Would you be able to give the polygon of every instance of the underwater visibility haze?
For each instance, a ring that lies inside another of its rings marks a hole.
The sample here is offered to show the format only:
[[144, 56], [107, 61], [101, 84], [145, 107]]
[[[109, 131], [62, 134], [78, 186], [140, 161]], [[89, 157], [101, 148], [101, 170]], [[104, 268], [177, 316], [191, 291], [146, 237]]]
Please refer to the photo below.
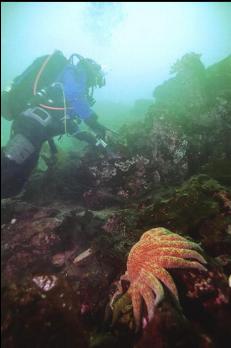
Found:
[[231, 40], [231, 2], [1, 2], [1, 193], [2, 283], [1, 287], [2, 309], [2, 342], [5, 348], [55, 347], [82, 348], [166, 348], [229, 347], [231, 340]]

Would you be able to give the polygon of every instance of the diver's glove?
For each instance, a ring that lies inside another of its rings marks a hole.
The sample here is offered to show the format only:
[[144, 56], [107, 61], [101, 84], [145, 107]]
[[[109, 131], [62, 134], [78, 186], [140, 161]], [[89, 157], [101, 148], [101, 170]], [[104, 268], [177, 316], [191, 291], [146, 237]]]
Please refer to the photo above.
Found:
[[74, 135], [78, 140], [87, 142], [89, 144], [93, 146], [96, 146], [101, 152], [105, 153], [107, 152], [106, 149], [108, 146], [106, 142], [101, 138], [93, 135], [93, 134], [86, 131], [79, 131], [74, 134]]
[[107, 155], [108, 160], [116, 160], [121, 158], [121, 156], [113, 151], [112, 150], [110, 146], [101, 138], [98, 138], [96, 144], [95, 144], [106, 157]]
[[85, 141], [89, 144], [96, 147], [98, 150], [110, 159], [118, 159], [119, 157], [119, 155], [118, 155], [111, 150], [109, 145], [101, 138], [99, 136], [95, 136], [92, 134], [86, 131], [78, 131], [80, 132], [76, 132], [74, 135], [78, 140]]
[[85, 120], [84, 120], [87, 125], [88, 126], [95, 132], [96, 136], [104, 140], [105, 138], [107, 128], [102, 125], [97, 121], [98, 117], [94, 112], [91, 117]]
[[81, 141], [85, 141], [91, 145], [96, 145], [97, 140], [95, 136], [92, 134], [86, 131], [78, 131], [80, 132], [76, 132], [74, 135], [77, 139]]

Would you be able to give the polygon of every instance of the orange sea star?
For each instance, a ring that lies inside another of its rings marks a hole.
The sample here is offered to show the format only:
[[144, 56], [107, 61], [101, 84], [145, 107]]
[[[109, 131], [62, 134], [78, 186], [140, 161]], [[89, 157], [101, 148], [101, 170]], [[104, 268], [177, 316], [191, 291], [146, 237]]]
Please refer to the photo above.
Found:
[[203, 271], [207, 271], [203, 264], [207, 263], [198, 251], [202, 251], [201, 247], [196, 243], [186, 239], [183, 237], [164, 228], [160, 227], [149, 230], [142, 235], [139, 241], [131, 249], [128, 257], [127, 266], [127, 272], [120, 279], [127, 279], [130, 283], [128, 293], [131, 297], [133, 308], [133, 313], [137, 330], [140, 326], [142, 298], [147, 306], [148, 317], [149, 321], [153, 318], [155, 306], [164, 298], [164, 289], [162, 283], [169, 289], [177, 301], [179, 301], [177, 289], [171, 276], [165, 269], [178, 268], [193, 268]]

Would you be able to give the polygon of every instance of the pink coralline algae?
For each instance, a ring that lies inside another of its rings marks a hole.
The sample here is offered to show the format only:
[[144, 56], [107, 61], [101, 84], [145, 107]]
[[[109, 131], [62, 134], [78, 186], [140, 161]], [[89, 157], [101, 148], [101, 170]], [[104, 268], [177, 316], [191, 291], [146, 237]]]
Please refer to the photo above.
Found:
[[106, 232], [111, 233], [122, 230], [124, 227], [124, 226], [123, 222], [122, 222], [120, 217], [114, 214], [111, 216], [110, 216], [106, 222], [102, 227], [105, 231]]
[[124, 199], [127, 199], [129, 197], [129, 193], [128, 190], [124, 190], [122, 189], [118, 191], [117, 194], [118, 196]]
[[115, 163], [115, 167], [117, 167], [120, 171], [125, 172], [126, 172], [131, 168], [134, 164], [137, 169], [143, 168], [148, 164], [150, 160], [141, 155], [137, 155], [129, 159], [128, 159], [124, 161], [118, 161]]
[[97, 180], [97, 183], [104, 182], [105, 182], [117, 175], [117, 171], [114, 165], [113, 165], [106, 161], [102, 161], [100, 167], [95, 166], [89, 167], [90, 170], [93, 175]]
[[42, 276], [37, 276], [32, 279], [35, 284], [42, 290], [46, 292], [49, 291], [56, 286], [58, 278], [54, 275], [49, 275], [51, 276], [45, 275], [40, 275]]
[[90, 308], [91, 309], [89, 304], [85, 303], [82, 303], [80, 309], [80, 311], [82, 315], [87, 313], [90, 312]]
[[183, 275], [183, 281], [187, 288], [186, 296], [191, 299], [198, 299], [201, 301], [204, 308], [212, 308], [216, 306], [229, 303], [229, 297], [230, 297], [228, 289], [228, 281], [226, 276], [221, 272], [217, 270], [214, 270], [202, 275], [200, 274], [194, 274], [193, 272], [185, 273]]

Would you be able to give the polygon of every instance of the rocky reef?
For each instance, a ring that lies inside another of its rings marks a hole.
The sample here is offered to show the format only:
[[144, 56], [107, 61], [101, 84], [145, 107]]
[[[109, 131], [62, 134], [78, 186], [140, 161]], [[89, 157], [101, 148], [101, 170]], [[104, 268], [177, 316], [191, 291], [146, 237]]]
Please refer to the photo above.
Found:
[[[156, 347], [160, 348], [185, 347], [229, 347], [231, 338], [231, 147], [231, 56], [206, 69], [203, 65], [198, 54], [191, 53], [176, 62], [171, 71], [175, 76], [154, 90], [154, 101], [142, 121], [123, 126], [120, 131], [120, 138], [108, 139], [110, 151], [105, 153], [90, 147], [81, 152], [59, 150], [56, 162], [50, 162], [45, 148], [42, 155], [47, 165], [45, 169], [37, 168], [20, 196], [1, 201], [2, 217], [1, 223], [2, 235], [2, 340], [4, 347], [11, 348], [51, 347], [128, 348]], [[152, 319], [148, 320], [147, 309], [142, 305], [142, 324], [140, 330], [136, 332], [131, 299], [127, 292], [130, 282], [120, 277], [125, 273], [128, 253], [146, 230], [160, 227], [165, 228], [188, 240], [200, 244], [206, 263], [207, 273], [196, 269], [169, 269], [179, 293], [180, 307], [164, 287], [165, 296], [156, 307]]]

